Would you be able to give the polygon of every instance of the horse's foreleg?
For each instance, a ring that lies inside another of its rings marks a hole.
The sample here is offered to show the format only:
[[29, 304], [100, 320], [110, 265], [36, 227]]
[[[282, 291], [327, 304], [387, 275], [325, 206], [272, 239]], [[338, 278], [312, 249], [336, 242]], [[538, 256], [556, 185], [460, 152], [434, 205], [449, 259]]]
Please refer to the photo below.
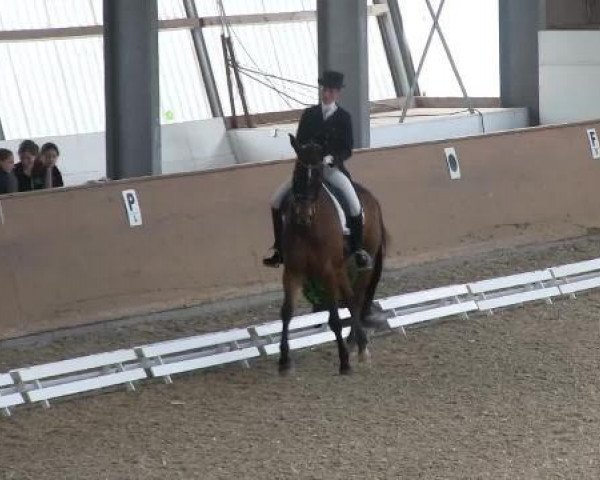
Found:
[[330, 308], [329, 313], [329, 327], [335, 335], [338, 348], [340, 363], [340, 374], [346, 374], [350, 373], [351, 369], [349, 361], [349, 353], [346, 344], [343, 339], [341, 322], [338, 313], [337, 301], [335, 305]]
[[290, 369], [291, 365], [289, 354], [289, 346], [288, 342], [289, 328], [289, 324], [292, 318], [294, 310], [301, 284], [300, 279], [293, 275], [286, 269], [283, 276], [284, 300], [281, 310], [282, 330], [280, 348], [279, 370], [282, 374]]
[[351, 369], [349, 361], [349, 354], [347, 346], [342, 335], [342, 327], [338, 312], [338, 308], [340, 293], [338, 280], [333, 270], [328, 269], [324, 272], [323, 281], [327, 294], [329, 317], [328, 323], [331, 330], [335, 335], [338, 348], [340, 363], [340, 374], [346, 374], [350, 373]]

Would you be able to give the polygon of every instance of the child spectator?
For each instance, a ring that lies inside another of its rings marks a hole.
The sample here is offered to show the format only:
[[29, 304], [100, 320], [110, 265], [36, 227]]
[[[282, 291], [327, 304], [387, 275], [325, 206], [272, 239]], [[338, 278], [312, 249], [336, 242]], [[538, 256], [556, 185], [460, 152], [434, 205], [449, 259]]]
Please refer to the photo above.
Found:
[[9, 150], [0, 147], [0, 194], [12, 193], [18, 191], [18, 182], [13, 172], [14, 166], [14, 160], [13, 153]]
[[25, 140], [19, 145], [18, 152], [20, 162], [15, 166], [14, 173], [18, 181], [18, 191], [22, 192], [34, 190], [33, 171], [39, 152], [39, 147], [33, 140]]

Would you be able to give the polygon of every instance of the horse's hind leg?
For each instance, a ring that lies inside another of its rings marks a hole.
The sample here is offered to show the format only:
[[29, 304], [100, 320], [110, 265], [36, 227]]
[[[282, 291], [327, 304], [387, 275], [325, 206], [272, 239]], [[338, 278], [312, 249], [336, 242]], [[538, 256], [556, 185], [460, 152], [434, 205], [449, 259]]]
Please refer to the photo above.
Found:
[[347, 347], [342, 335], [342, 328], [340, 319], [338, 313], [338, 308], [337, 303], [329, 309], [329, 326], [335, 335], [337, 343], [340, 362], [340, 374], [346, 374], [350, 373], [351, 369], [349, 361], [349, 355]]
[[372, 271], [366, 291], [364, 301], [361, 310], [361, 321], [363, 325], [378, 327], [377, 321], [378, 319], [376, 314], [375, 317], [371, 317], [372, 313], [372, 307], [377, 287], [381, 278], [383, 267], [383, 247], [381, 244], [375, 257], [374, 267]]
[[294, 310], [300, 289], [301, 284], [301, 280], [292, 274], [286, 269], [283, 276], [284, 300], [281, 310], [282, 328], [280, 347], [279, 372], [282, 373], [289, 371], [291, 364], [289, 353], [289, 346], [288, 342], [289, 330], [289, 324], [292, 318]]
[[358, 358], [360, 362], [367, 360], [369, 355], [367, 348], [368, 338], [365, 329], [363, 328], [361, 315], [365, 296], [363, 288], [354, 293], [347, 275], [343, 275], [340, 281], [340, 285], [346, 304], [350, 310], [351, 316], [351, 330], [352, 340], [355, 341], [358, 347]]

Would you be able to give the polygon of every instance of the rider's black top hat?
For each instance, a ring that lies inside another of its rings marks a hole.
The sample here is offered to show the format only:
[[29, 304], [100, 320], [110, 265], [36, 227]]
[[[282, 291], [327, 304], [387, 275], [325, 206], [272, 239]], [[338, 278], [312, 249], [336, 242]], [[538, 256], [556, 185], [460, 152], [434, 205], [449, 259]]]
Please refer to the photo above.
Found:
[[322, 75], [318, 80], [319, 85], [328, 88], [340, 89], [344, 87], [344, 82], [343, 84], [344, 76], [342, 73], [336, 71], [328, 70], [329, 71], [324, 71]]

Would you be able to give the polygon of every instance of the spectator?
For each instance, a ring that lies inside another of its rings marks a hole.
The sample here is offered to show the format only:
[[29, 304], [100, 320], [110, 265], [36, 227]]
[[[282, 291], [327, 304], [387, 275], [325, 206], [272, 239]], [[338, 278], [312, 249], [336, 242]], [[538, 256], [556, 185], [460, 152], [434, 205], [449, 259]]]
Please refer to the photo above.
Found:
[[25, 140], [19, 145], [18, 154], [20, 161], [15, 167], [14, 172], [18, 182], [18, 188], [19, 192], [22, 192], [34, 190], [34, 186], [33, 171], [35, 163], [39, 154], [39, 147], [33, 140]]
[[39, 159], [35, 166], [34, 165], [33, 174], [34, 188], [37, 189], [63, 187], [64, 185], [61, 172], [56, 165], [60, 154], [58, 147], [53, 143], [44, 143], [40, 151]]
[[18, 191], [18, 182], [13, 172], [14, 166], [14, 157], [11, 151], [0, 147], [0, 194], [12, 193]]

